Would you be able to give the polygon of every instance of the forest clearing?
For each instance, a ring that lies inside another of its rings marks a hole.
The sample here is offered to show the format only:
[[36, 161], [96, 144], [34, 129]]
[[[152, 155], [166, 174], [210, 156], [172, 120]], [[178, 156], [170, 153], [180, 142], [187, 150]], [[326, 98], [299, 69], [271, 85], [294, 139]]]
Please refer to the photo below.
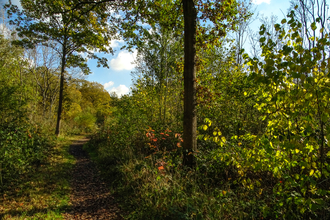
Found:
[[[290, 0], [290, 8], [283, 8], [283, 18], [260, 16], [256, 10], [257, 2], [271, 3], [265, 0], [143, 0], [129, 1], [113, 0], [20, 0], [18, 6], [10, 2], [1, 5], [0, 42], [0, 219], [187, 219], [330, 219], [330, 107], [330, 22], [328, 1], [324, 0]], [[98, 67], [108, 68], [115, 63], [107, 58], [105, 54], [115, 54], [116, 42], [122, 42], [121, 50], [136, 54], [131, 87], [128, 94], [118, 94], [106, 89], [108, 85], [87, 80], [86, 76], [95, 74], [88, 60], [94, 60]], [[260, 21], [257, 32], [252, 29], [254, 20]]]

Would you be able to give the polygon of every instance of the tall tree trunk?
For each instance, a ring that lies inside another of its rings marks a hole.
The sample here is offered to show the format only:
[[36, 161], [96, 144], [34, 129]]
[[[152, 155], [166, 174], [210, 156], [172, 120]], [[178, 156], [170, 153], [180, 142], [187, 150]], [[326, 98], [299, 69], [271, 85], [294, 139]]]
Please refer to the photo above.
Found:
[[63, 97], [64, 83], [64, 74], [66, 62], [66, 48], [64, 43], [63, 48], [62, 55], [61, 68], [60, 83], [59, 100], [58, 110], [57, 119], [55, 135], [59, 137], [60, 131], [61, 118], [62, 110]]
[[196, 70], [195, 66], [196, 50], [195, 46], [196, 44], [196, 26], [197, 14], [196, 9], [194, 4], [194, 0], [183, 0], [184, 26], [184, 109], [183, 132], [183, 137], [184, 139], [183, 146], [185, 150], [183, 164], [189, 167], [194, 167], [196, 162], [194, 157], [193, 152], [197, 150], [197, 139], [196, 135], [197, 131], [197, 125], [196, 102]]

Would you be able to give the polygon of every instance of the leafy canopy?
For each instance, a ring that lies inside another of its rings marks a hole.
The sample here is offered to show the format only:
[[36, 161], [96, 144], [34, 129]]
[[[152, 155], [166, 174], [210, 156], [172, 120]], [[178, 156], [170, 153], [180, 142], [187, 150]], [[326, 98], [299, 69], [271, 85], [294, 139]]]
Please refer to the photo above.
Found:
[[110, 41], [115, 37], [115, 27], [110, 25], [110, 14], [105, 4], [100, 4], [96, 7], [92, 5], [78, 5], [79, 1], [75, 0], [63, 1], [35, 0], [22, 0], [21, 3], [23, 9], [21, 12], [17, 6], [10, 4], [6, 5], [8, 14], [12, 18], [11, 23], [17, 25], [17, 31], [20, 38], [16, 43], [31, 49], [34, 45], [41, 44], [52, 48], [61, 55], [65, 54], [67, 58], [66, 65], [69, 67], [78, 67], [82, 70], [84, 74], [89, 74], [90, 70], [86, 63], [87, 59], [81, 55], [87, 52], [87, 58], [98, 59], [98, 66], [108, 67], [106, 58], [100, 58], [94, 53], [99, 52], [110, 53], [114, 52], [110, 46]]

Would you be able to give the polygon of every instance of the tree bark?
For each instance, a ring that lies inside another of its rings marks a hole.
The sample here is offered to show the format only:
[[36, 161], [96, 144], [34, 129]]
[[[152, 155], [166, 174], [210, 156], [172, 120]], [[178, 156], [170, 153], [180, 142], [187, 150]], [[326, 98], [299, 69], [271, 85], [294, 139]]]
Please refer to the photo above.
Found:
[[64, 43], [63, 48], [62, 54], [61, 67], [60, 83], [59, 100], [58, 111], [57, 115], [57, 119], [55, 135], [58, 137], [60, 133], [61, 116], [62, 112], [63, 95], [64, 85], [64, 74], [66, 62], [66, 48]]
[[196, 58], [196, 28], [197, 12], [195, 7], [194, 0], [183, 0], [184, 26], [184, 109], [183, 132], [183, 140], [184, 138], [183, 146], [185, 150], [183, 164], [189, 167], [193, 168], [196, 163], [195, 158], [193, 152], [197, 150], [197, 125], [196, 102], [196, 70], [195, 66]]

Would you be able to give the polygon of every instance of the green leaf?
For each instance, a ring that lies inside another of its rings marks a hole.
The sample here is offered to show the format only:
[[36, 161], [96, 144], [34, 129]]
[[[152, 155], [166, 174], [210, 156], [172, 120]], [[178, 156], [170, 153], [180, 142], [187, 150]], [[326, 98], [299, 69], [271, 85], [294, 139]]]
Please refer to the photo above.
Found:
[[311, 28], [314, 32], [317, 28], [316, 23], [314, 21], [311, 25]]
[[275, 24], [274, 26], [276, 31], [279, 31], [281, 27], [280, 26], [279, 24]]
[[330, 157], [330, 150], [326, 155], [329, 157]]

